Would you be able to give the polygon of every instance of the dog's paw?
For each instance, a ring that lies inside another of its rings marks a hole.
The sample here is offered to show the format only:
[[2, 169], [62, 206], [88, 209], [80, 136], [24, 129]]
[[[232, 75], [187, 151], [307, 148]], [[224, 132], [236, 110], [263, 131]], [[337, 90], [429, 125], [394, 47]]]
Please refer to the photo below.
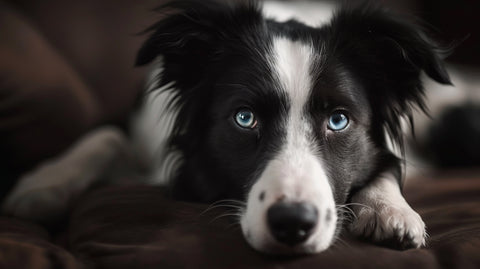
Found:
[[59, 186], [48, 186], [40, 188], [28, 190], [8, 196], [3, 205], [2, 206], [2, 211], [7, 214], [24, 219], [42, 223], [47, 223], [56, 221], [65, 213], [69, 205], [69, 195], [65, 187]]
[[351, 207], [356, 215], [356, 219], [350, 224], [350, 231], [355, 235], [361, 237], [368, 238], [379, 244], [401, 249], [418, 248], [425, 246], [426, 240], [426, 232], [425, 225], [419, 214], [414, 211], [408, 204], [396, 205], [392, 205], [387, 203], [377, 202], [370, 205], [355, 205]]
[[[91, 132], [78, 141], [69, 149], [58, 157], [46, 161], [30, 172], [24, 175], [18, 180], [17, 184], [6, 197], [2, 206], [2, 211], [6, 214], [21, 218], [44, 223], [54, 221], [64, 216], [72, 202], [77, 196], [94, 183], [106, 179], [106, 172], [113, 168], [116, 163], [128, 158], [128, 146], [127, 141], [122, 132], [112, 127], [103, 127]], [[122, 161], [122, 165], [127, 167], [127, 161]], [[116, 170], [120, 171], [122, 167], [116, 166]]]

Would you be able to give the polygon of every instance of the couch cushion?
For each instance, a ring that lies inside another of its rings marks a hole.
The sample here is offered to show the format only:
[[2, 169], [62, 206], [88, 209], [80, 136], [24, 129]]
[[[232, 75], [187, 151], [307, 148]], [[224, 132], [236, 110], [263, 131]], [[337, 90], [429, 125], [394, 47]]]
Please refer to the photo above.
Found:
[[56, 52], [44, 37], [30, 24], [28, 20], [7, 4], [0, 2], [0, 152], [2, 152], [0, 170], [2, 177], [0, 184], [5, 185], [5, 174], [22, 171], [31, 167], [40, 161], [56, 154], [67, 147], [74, 139], [98, 122], [100, 118], [99, 107], [96, 99], [87, 86], [64, 58]]
[[72, 251], [103, 268], [250, 268], [254, 267], [271, 268], [443, 268], [480, 268], [480, 210], [478, 206], [480, 201], [480, 177], [474, 177], [423, 178], [408, 182], [405, 191], [407, 198], [424, 219], [427, 225], [430, 236], [427, 248], [400, 251], [377, 246], [370, 243], [345, 237], [329, 250], [317, 255], [289, 258], [276, 258], [260, 254], [252, 250], [243, 240], [239, 226], [221, 215], [233, 213], [218, 209], [206, 210], [208, 206], [170, 201], [164, 197], [161, 189], [153, 187], [119, 188], [111, 188], [93, 193], [82, 199], [71, 220], [70, 245]]
[[93, 90], [104, 110], [106, 120], [117, 123], [124, 121], [139, 91], [143, 86], [146, 68], [134, 68], [136, 53], [146, 36], [138, 34], [159, 18], [159, 14], [150, 10], [167, 0], [101, 0], [44, 0], [40, 1], [22, 0], [9, 0], [33, 21], [39, 30], [72, 65]]
[[58, 268], [72, 269], [77, 268], [83, 268], [81, 264], [70, 254], [66, 250], [54, 245], [48, 241], [48, 236], [46, 231], [40, 227], [32, 224], [10, 218], [0, 217], [0, 268], [18, 269], [25, 268], [37, 269]]

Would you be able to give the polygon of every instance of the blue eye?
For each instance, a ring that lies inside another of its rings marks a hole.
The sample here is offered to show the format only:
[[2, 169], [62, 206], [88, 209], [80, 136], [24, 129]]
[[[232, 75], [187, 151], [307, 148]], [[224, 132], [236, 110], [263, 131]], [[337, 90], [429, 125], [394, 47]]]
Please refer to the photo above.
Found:
[[335, 131], [339, 131], [344, 129], [348, 126], [349, 122], [349, 120], [347, 116], [343, 113], [339, 111], [337, 111], [330, 115], [330, 116], [328, 120], [328, 126], [331, 130]]
[[247, 109], [241, 109], [235, 116], [235, 120], [238, 125], [243, 128], [247, 128], [252, 129], [256, 127], [257, 123], [257, 122], [253, 113], [253, 112]]

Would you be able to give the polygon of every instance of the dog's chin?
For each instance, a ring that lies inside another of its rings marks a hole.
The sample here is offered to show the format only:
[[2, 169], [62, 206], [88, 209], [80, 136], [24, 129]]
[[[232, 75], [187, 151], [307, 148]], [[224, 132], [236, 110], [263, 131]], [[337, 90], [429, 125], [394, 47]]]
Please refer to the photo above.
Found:
[[260, 229], [251, 228], [247, 227], [247, 223], [243, 215], [241, 222], [241, 226], [243, 235], [248, 244], [254, 249], [259, 252], [270, 255], [292, 256], [314, 254], [324, 251], [330, 247], [335, 242], [335, 232], [336, 228], [334, 224], [333, 229], [317, 229], [306, 242], [292, 246], [280, 243], [274, 239], [268, 231]]

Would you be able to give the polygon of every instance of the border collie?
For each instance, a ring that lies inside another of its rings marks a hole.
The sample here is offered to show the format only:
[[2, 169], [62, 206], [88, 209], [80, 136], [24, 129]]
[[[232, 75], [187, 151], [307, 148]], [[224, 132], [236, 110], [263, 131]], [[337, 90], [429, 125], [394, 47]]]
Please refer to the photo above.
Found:
[[[420, 76], [423, 72], [438, 83], [451, 84], [443, 65], [441, 51], [418, 26], [380, 7], [369, 5], [339, 8], [328, 21], [319, 16], [317, 25], [294, 19], [282, 21], [265, 16], [259, 4], [253, 1], [220, 2], [191, 0], [172, 2], [160, 8], [167, 16], [148, 29], [149, 36], [139, 51], [136, 63], [140, 66], [150, 64], [152, 69], [144, 101], [133, 126], [133, 143], [144, 151], [155, 166], [151, 184], [168, 179], [174, 197], [191, 201], [212, 202], [228, 199], [244, 201], [240, 222], [244, 237], [253, 248], [266, 253], [316, 253], [329, 248], [345, 224], [355, 235], [400, 248], [418, 248], [425, 244], [425, 226], [419, 215], [410, 207], [401, 194], [403, 134], [401, 127], [402, 119], [411, 119], [413, 108], [424, 110], [423, 89]], [[68, 154], [103, 160], [86, 169], [100, 173], [127, 142], [113, 129], [106, 128], [92, 134], [76, 146], [93, 141], [98, 144], [88, 152], [78, 153], [74, 150]], [[117, 149], [97, 157], [103, 146]], [[355, 218], [352, 222], [345, 221], [348, 209], [354, 213]], [[389, 140], [400, 149], [400, 157], [389, 146]], [[74, 192], [85, 188], [77, 186]]]

